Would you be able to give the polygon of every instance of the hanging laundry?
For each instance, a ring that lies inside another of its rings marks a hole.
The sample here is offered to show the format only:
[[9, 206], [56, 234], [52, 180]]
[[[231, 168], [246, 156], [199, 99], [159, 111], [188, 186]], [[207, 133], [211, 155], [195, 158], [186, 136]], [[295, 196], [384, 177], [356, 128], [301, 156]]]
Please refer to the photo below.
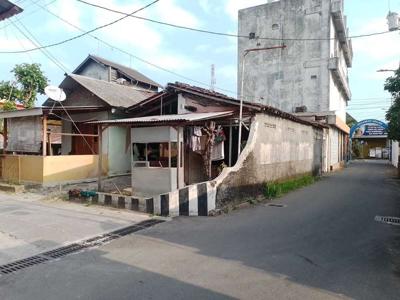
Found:
[[224, 155], [224, 141], [223, 141], [219, 143], [215, 143], [212, 148], [211, 159], [213, 161], [223, 160], [225, 158]]

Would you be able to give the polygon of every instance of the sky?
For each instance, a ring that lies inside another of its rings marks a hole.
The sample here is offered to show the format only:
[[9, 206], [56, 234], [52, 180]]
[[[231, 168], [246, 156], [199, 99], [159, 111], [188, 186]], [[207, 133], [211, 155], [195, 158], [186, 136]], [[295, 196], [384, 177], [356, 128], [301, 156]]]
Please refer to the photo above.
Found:
[[[134, 68], [163, 85], [169, 82], [179, 81], [206, 87], [210, 85], [211, 78], [211, 65], [215, 64], [216, 82], [216, 90], [232, 96], [236, 96], [237, 64], [237, 42], [235, 38], [211, 35], [181, 30], [127, 17], [122, 21], [81, 38], [47, 49], [64, 66], [59, 66], [50, 60], [40, 51], [18, 54], [0, 54], [0, 80], [9, 80], [13, 77], [10, 71], [16, 64], [38, 62], [53, 85], [58, 85], [64, 77], [65, 72], [71, 72], [91, 53]], [[75, 26], [86, 31], [119, 18], [121, 15], [95, 8], [74, 0], [13, 0], [25, 10], [19, 15], [0, 23], [0, 52], [25, 49], [34, 47], [27, 37], [31, 34], [43, 45], [55, 43], [82, 33]], [[350, 85], [353, 96], [347, 111], [358, 120], [369, 118], [384, 120], [385, 112], [390, 104], [390, 95], [383, 90], [384, 81], [391, 73], [377, 73], [378, 68], [393, 69], [399, 67], [400, 53], [400, 32], [395, 32], [383, 35], [353, 40], [354, 59], [353, 66], [350, 70]], [[238, 9], [266, 3], [266, 0], [161, 0], [137, 15], [184, 26], [237, 34], [237, 13]], [[345, 12], [348, 17], [348, 24], [351, 35], [385, 31], [388, 29], [386, 19], [389, 8], [387, 0], [345, 0]], [[151, 2], [151, 0], [126, 1], [122, 0], [86, 0], [93, 3], [129, 13]], [[390, 10], [400, 13], [400, 0], [390, 0]], [[93, 37], [96, 37], [114, 46], [108, 46]], [[67, 20], [69, 24], [59, 19]]]

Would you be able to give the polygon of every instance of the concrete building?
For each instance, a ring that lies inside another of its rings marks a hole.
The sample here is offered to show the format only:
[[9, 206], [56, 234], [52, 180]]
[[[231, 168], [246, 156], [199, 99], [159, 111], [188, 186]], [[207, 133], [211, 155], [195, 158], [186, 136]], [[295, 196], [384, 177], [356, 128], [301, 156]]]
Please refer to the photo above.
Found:
[[[350, 129], [345, 125], [346, 119], [346, 108], [351, 96], [348, 79], [348, 69], [352, 64], [353, 55], [351, 42], [348, 38], [348, 30], [344, 13], [343, 0], [280, 0], [245, 9], [239, 11], [239, 18], [238, 65], [238, 94], [242, 95], [241, 87], [243, 83], [243, 96], [246, 100], [272, 106], [282, 110], [312, 121], [322, 121], [332, 127], [329, 134], [330, 143], [328, 149], [328, 164], [327, 169], [334, 169], [341, 165], [346, 155], [337, 155], [345, 151], [347, 136]], [[282, 45], [286, 48], [270, 49], [263, 49]], [[246, 53], [246, 49], [261, 49], [254, 51]]]

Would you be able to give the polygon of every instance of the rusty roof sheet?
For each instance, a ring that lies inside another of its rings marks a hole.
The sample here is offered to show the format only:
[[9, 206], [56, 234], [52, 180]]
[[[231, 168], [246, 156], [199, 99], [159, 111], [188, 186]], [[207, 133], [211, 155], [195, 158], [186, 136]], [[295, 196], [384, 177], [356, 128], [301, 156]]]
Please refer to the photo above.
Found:
[[[177, 91], [177, 90], [185, 92], [190, 93], [203, 97], [233, 105], [240, 106], [240, 101], [234, 98], [228, 96], [224, 94], [207, 89], [179, 82], [173, 83], [168, 83], [166, 89], [152, 96], [147, 99], [128, 108], [128, 111], [132, 111], [140, 108], [144, 105], [155, 103], [162, 97], [166, 96], [171, 95]], [[324, 128], [327, 126], [314, 122], [307, 121], [299, 118], [294, 115], [280, 110], [271, 106], [245, 101], [243, 101], [244, 107], [276, 116], [286, 119], [291, 120], [295, 122], [320, 128]]]
[[145, 117], [131, 118], [97, 121], [89, 123], [93, 124], [148, 124], [173, 123], [184, 123], [216, 119], [231, 116], [234, 112], [214, 112], [210, 113], [197, 113], [183, 114], [163, 115], [149, 116]]

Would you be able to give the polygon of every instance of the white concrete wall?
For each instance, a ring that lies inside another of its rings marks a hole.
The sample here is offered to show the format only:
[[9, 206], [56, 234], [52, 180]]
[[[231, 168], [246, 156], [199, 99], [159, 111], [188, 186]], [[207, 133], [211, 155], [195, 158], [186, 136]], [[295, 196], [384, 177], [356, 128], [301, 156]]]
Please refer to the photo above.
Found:
[[399, 147], [399, 142], [397, 141], [392, 141], [392, 151], [391, 155], [392, 159], [392, 165], [396, 167], [398, 166]]
[[339, 131], [333, 127], [332, 126], [329, 130], [329, 139], [330, 143], [329, 152], [329, 158], [330, 166], [333, 166], [339, 163]]
[[[338, 87], [333, 80], [328, 66], [330, 57], [339, 57], [339, 71], [343, 76], [344, 80], [347, 80], [347, 68], [340, 43], [336, 39], [336, 30], [333, 23], [331, 13], [331, 0], [295, 0], [282, 0], [244, 9], [239, 11], [239, 28], [238, 32], [240, 36], [248, 36], [252, 32], [261, 37], [283, 38], [288, 37], [305, 38], [320, 38], [326, 40], [314, 41], [285, 41], [286, 49], [282, 50], [271, 50], [252, 52], [247, 55], [245, 60], [244, 83], [244, 96], [246, 100], [270, 105], [288, 112], [295, 112], [296, 107], [306, 106], [308, 112], [321, 112], [334, 111], [344, 122], [346, 113], [346, 102]], [[241, 95], [243, 54], [246, 49], [276, 46], [280, 44], [279, 40], [267, 40], [243, 38], [238, 38], [238, 94]], [[274, 24], [279, 26], [277, 30], [273, 29]], [[335, 40], [327, 40], [331, 37]]]
[[[299, 0], [295, 1], [283, 0], [250, 8], [239, 11], [239, 35], [248, 36], [252, 31], [258, 36], [278, 38], [288, 37], [305, 38], [320, 38], [325, 40], [304, 42], [300, 41], [285, 41], [286, 49], [261, 51], [249, 53], [246, 57], [244, 95], [249, 96], [246, 100], [268, 104], [288, 112], [294, 112], [296, 107], [306, 106], [308, 111], [329, 111], [329, 76], [328, 63], [330, 55], [330, 43], [328, 39], [330, 32], [330, 1]], [[238, 90], [240, 95], [241, 87], [243, 54], [245, 49], [276, 46], [282, 44], [277, 40], [263, 40], [244, 38], [238, 38]], [[272, 29], [274, 24], [280, 27], [276, 30]]]
[[308, 174], [320, 174], [323, 162], [323, 130], [309, 125], [305, 125], [289, 120], [273, 116], [262, 114], [258, 114], [252, 123], [248, 142], [237, 163], [233, 167], [224, 169], [220, 176], [211, 183], [217, 187], [217, 202], [221, 207], [226, 202], [240, 200], [253, 194], [258, 194], [263, 192], [264, 184], [270, 182]]

